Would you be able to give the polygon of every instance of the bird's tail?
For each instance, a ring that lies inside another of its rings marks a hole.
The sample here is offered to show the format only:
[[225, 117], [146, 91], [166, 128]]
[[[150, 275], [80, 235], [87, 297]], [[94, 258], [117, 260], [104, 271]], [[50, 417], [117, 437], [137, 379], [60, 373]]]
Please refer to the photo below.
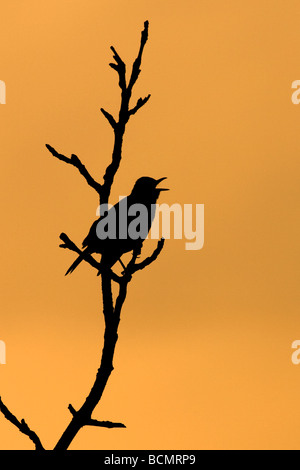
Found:
[[88, 250], [87, 248], [83, 251], [84, 252], [77, 257], [77, 258], [69, 268], [65, 274], [66, 275], [71, 274], [84, 259], [86, 254], [87, 254]]

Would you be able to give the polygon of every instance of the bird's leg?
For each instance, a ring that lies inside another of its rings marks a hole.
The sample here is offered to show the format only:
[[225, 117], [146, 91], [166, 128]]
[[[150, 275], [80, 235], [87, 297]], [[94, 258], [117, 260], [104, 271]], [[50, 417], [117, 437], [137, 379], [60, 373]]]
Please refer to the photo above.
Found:
[[120, 257], [118, 260], [125, 271], [126, 267], [122, 261]]
[[133, 262], [134, 264], [135, 260], [141, 256], [141, 252], [143, 244], [143, 241], [142, 240], [138, 240], [137, 245], [135, 249], [134, 251], [133, 249]]

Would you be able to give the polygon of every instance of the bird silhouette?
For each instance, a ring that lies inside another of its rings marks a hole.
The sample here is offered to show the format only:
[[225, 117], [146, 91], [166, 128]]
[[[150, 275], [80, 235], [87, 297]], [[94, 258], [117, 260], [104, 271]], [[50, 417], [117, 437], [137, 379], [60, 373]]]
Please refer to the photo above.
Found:
[[[100, 217], [94, 221], [87, 236], [83, 241], [82, 246], [84, 250], [67, 270], [66, 275], [73, 272], [80, 263], [84, 260], [85, 256], [94, 253], [101, 254], [101, 259], [99, 273], [101, 272], [101, 266], [112, 267], [120, 259], [122, 255], [135, 249], [147, 236], [155, 216], [156, 203], [161, 191], [166, 191], [166, 188], [157, 188], [157, 185], [167, 177], [156, 179], [144, 176], [138, 179], [135, 184], [130, 195], [122, 199], [110, 209], [104, 210], [100, 208]], [[103, 229], [107, 226], [107, 230]]]

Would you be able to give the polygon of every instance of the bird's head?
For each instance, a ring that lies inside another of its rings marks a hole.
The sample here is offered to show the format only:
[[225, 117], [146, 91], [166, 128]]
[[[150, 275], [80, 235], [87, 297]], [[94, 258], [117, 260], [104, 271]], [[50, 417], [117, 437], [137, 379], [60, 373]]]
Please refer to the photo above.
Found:
[[144, 177], [146, 176], [139, 178], [136, 182], [134, 186], [131, 194], [138, 198], [142, 199], [157, 199], [161, 191], [166, 191], [169, 189], [163, 188], [158, 188], [157, 185], [161, 182], [167, 178], [165, 177], [159, 179], [155, 179], [150, 177]]

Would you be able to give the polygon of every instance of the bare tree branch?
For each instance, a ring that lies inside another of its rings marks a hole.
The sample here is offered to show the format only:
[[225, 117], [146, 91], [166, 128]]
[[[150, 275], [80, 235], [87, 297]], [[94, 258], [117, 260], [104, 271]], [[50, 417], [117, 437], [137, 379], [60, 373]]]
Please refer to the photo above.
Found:
[[[116, 423], [109, 421], [101, 421], [94, 419], [90, 418], [82, 425], [87, 426], [93, 426], [109, 428], [126, 428], [126, 426], [122, 423]], [[71, 404], [69, 404], [68, 408], [72, 415], [75, 416], [77, 412]]]
[[165, 240], [163, 237], [161, 240], [159, 240], [156, 248], [152, 254], [152, 255], [148, 257], [144, 260], [142, 262], [133, 264], [129, 269], [132, 274], [139, 270], [142, 270], [148, 266], [155, 261], [161, 252], [163, 248]]
[[136, 82], [141, 71], [140, 69], [142, 57], [143, 50], [148, 38], [148, 34], [149, 22], [145, 20], [144, 25], [144, 29], [141, 34], [141, 40], [139, 52], [137, 57], [133, 64], [132, 71], [128, 87], [128, 91], [129, 89], [131, 91], [135, 83]]
[[105, 109], [101, 108], [100, 109], [102, 113], [106, 118], [114, 130], [116, 127], [116, 122], [113, 116], [108, 112]]
[[[64, 243], [59, 245], [61, 248], [68, 249], [71, 251], [75, 252], [78, 254], [83, 256], [84, 261], [85, 261], [98, 271], [97, 275], [99, 276], [101, 274], [102, 268], [101, 264], [93, 258], [93, 256], [86, 253], [78, 248], [76, 244], [72, 241], [70, 239], [65, 233], [60, 234], [60, 239], [65, 242]], [[110, 267], [107, 273], [110, 277], [112, 279], [117, 283], [123, 282], [122, 281], [122, 277], [117, 275]]]
[[6, 419], [19, 429], [20, 432], [28, 436], [30, 440], [34, 443], [36, 450], [42, 451], [45, 450], [41, 443], [40, 439], [39, 438], [35, 432], [31, 430], [23, 418], [20, 422], [15, 416], [14, 416], [4, 404], [0, 396], [0, 410]]
[[72, 154], [70, 158], [65, 156], [65, 155], [58, 153], [53, 147], [46, 143], [46, 147], [53, 156], [64, 162], [72, 165], [78, 169], [78, 170], [85, 179], [89, 186], [90, 185], [100, 196], [102, 186], [92, 178], [92, 177], [86, 168], [75, 154]]
[[130, 110], [129, 111], [129, 115], [133, 115], [143, 106], [147, 103], [151, 96], [150, 93], [147, 97], [143, 98], [139, 98], [135, 107]]
[[77, 412], [71, 404], [69, 404], [68, 407], [69, 410], [72, 415], [73, 415], [74, 417]]
[[115, 137], [111, 163], [107, 167], [103, 177], [104, 183], [102, 186], [102, 190], [101, 199], [103, 203], [107, 203], [109, 198], [115, 175], [118, 170], [122, 156], [122, 148], [123, 138], [125, 131], [125, 127], [131, 115], [135, 114], [149, 99], [150, 95], [143, 99], [139, 99], [135, 107], [129, 110], [129, 105], [133, 87], [137, 80], [139, 75], [143, 51], [148, 38], [148, 28], [149, 24], [147, 20], [144, 24], [144, 29], [141, 34], [141, 40], [138, 55], [133, 64], [130, 80], [128, 85], [126, 88], [126, 67], [124, 62], [116, 51], [114, 47], [111, 46], [116, 64], [110, 63], [109, 65], [119, 73], [119, 85], [122, 91], [121, 96], [121, 101], [119, 113], [119, 121], [114, 125], [112, 125], [111, 119], [108, 115], [104, 114], [111, 124], [114, 130]]
[[68, 249], [77, 253], [83, 256], [83, 259], [98, 271], [99, 271], [100, 267], [100, 263], [95, 260], [92, 256], [79, 249], [74, 242], [72, 242], [68, 236], [64, 233], [60, 234], [60, 238], [64, 243], [59, 245], [61, 248]]
[[112, 50], [114, 54], [114, 58], [116, 62], [116, 64], [112, 63], [109, 64], [110, 66], [111, 67], [117, 71], [119, 75], [119, 84], [120, 88], [124, 91], [126, 90], [126, 66], [125, 64], [118, 54], [113, 46], [111, 46], [111, 50]]
[[[134, 273], [145, 268], [157, 259], [164, 245], [164, 238], [159, 241], [157, 247], [151, 255], [140, 263], [136, 263], [137, 259], [141, 255], [142, 242], [133, 250], [131, 259], [120, 276], [113, 272], [110, 266], [106, 266], [103, 262], [98, 262], [85, 250], [79, 249], [66, 234], [62, 233], [60, 237], [63, 243], [59, 247], [75, 252], [101, 274], [103, 309], [105, 324], [104, 341], [100, 363], [95, 380], [82, 406], [77, 412], [71, 404], [67, 407], [73, 417], [55, 446], [54, 450], [67, 450], [80, 429], [85, 426], [90, 426], [110, 428], [125, 428], [126, 426], [122, 423], [92, 419], [92, 413], [100, 400], [109, 378], [114, 368], [113, 363], [115, 349], [118, 338], [118, 330], [121, 312], [127, 293], [127, 287]], [[107, 167], [103, 177], [104, 181], [102, 185], [93, 178], [77, 156], [73, 154], [69, 157], [59, 153], [50, 145], [46, 144], [48, 151], [56, 158], [77, 168], [88, 184], [98, 193], [101, 203], [108, 203], [112, 185], [122, 157], [122, 147], [125, 128], [129, 118], [148, 102], [150, 94], [144, 98], [139, 98], [135, 106], [129, 110], [129, 105], [133, 87], [139, 77], [143, 51], [148, 38], [148, 30], [149, 24], [146, 20], [141, 36], [139, 51], [133, 65], [128, 87], [126, 83], [126, 65], [112, 46], [115, 63], [108, 64], [119, 74], [119, 85], [121, 89], [121, 100], [118, 123], [109, 112], [101, 107], [101, 111], [112, 127], [115, 136], [111, 162]], [[0, 397], [0, 411], [8, 421], [18, 428], [20, 432], [29, 437], [35, 445], [36, 450], [44, 450], [40, 440], [36, 433], [30, 429], [23, 418], [20, 422], [5, 406]], [[113, 297], [112, 280], [119, 284], [119, 291], [115, 303]]]
[[103, 309], [103, 313], [106, 327], [108, 326], [110, 318], [112, 317], [113, 313], [113, 299], [112, 288], [111, 277], [110, 272], [111, 272], [110, 268], [102, 267], [101, 274], [102, 289]]
[[126, 428], [126, 426], [122, 423], [116, 423], [108, 421], [99, 421], [94, 419], [90, 419], [87, 423], [86, 425], [91, 426], [103, 427], [108, 428]]
[[[81, 428], [87, 425], [92, 426], [111, 428], [125, 428], [124, 424], [92, 419], [92, 413], [100, 400], [109, 378], [114, 368], [113, 363], [115, 349], [118, 338], [118, 329], [122, 307], [126, 298], [128, 285], [134, 273], [145, 268], [158, 258], [164, 244], [164, 239], [160, 240], [153, 254], [138, 264], [137, 260], [141, 253], [142, 242], [133, 250], [131, 259], [120, 276], [113, 272], [110, 266], [106, 266], [103, 261], [99, 263], [90, 255], [79, 249], [69, 238], [66, 234], [62, 233], [60, 237], [63, 242], [60, 247], [73, 251], [78, 254], [101, 274], [101, 282], [103, 309], [105, 324], [104, 341], [100, 363], [94, 382], [83, 404], [77, 412], [71, 404], [67, 406], [72, 416], [70, 422], [62, 434], [56, 445], [54, 450], [66, 450], [69, 446]], [[134, 60], [128, 86], [126, 82], [126, 66], [114, 47], [110, 46], [113, 53], [114, 63], [109, 63], [110, 67], [117, 71], [119, 78], [119, 86], [121, 90], [121, 102], [117, 121], [106, 109], [101, 107], [101, 111], [113, 129], [114, 135], [114, 143], [111, 160], [104, 173], [102, 185], [94, 180], [76, 155], [73, 155], [69, 158], [60, 154], [50, 145], [46, 146], [53, 156], [76, 167], [86, 180], [88, 184], [96, 190], [100, 197], [100, 204], [108, 203], [112, 186], [122, 158], [122, 151], [123, 139], [127, 122], [139, 109], [147, 103], [150, 98], [150, 94], [144, 98], [139, 98], [135, 106], [130, 109], [129, 105], [133, 88], [139, 76], [143, 52], [148, 36], [149, 23], [146, 21], [142, 32], [138, 54]], [[114, 303], [112, 281], [116, 282], [119, 286], [117, 296]]]
[[120, 283], [120, 286], [118, 295], [116, 299], [114, 310], [114, 317], [117, 322], [121, 321], [120, 320], [121, 311], [126, 298], [127, 292], [128, 283], [129, 283], [131, 279], [131, 275], [125, 274], [123, 278], [123, 282]]

